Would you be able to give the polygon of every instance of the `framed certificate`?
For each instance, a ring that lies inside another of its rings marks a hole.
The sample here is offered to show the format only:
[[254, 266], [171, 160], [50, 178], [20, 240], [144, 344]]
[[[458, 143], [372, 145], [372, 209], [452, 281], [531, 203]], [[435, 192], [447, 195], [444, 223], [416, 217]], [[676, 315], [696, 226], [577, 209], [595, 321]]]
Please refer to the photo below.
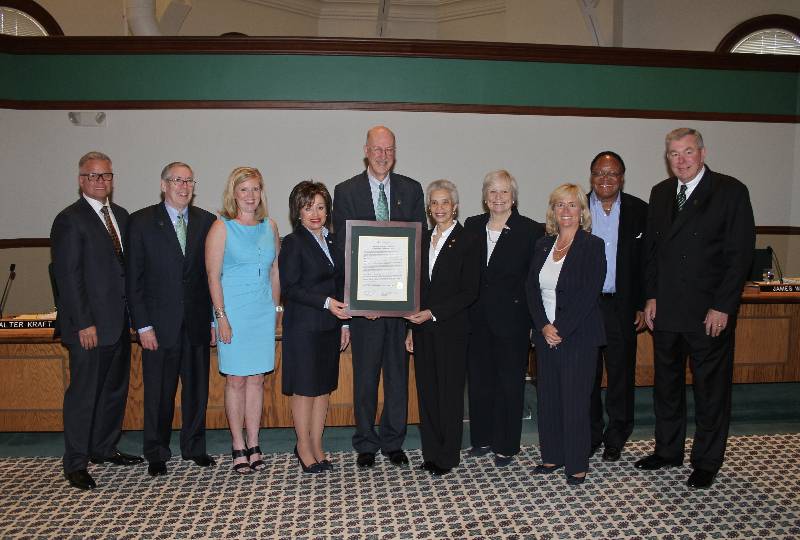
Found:
[[415, 222], [346, 220], [346, 227], [344, 302], [348, 304], [348, 313], [357, 316], [384, 316], [397, 317], [416, 313], [419, 309], [421, 223]]

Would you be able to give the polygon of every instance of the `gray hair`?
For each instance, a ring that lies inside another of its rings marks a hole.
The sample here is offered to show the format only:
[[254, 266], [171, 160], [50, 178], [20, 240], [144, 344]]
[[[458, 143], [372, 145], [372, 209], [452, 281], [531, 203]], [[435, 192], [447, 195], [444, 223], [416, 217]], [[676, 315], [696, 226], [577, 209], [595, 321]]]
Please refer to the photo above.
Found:
[[512, 195], [513, 205], [517, 206], [518, 196], [518, 185], [516, 180], [507, 170], [499, 169], [487, 173], [483, 180], [482, 189], [482, 196], [484, 201], [487, 199], [489, 186], [494, 182], [498, 180], [508, 180], [510, 184]]
[[697, 129], [683, 127], [682, 128], [678, 128], [671, 131], [666, 135], [665, 141], [665, 145], [668, 149], [670, 143], [690, 135], [695, 135], [698, 149], [702, 149], [704, 145], [703, 139], [701, 134]]
[[193, 169], [187, 164], [183, 162], [175, 161], [177, 162], [172, 162], [168, 164], [162, 169], [160, 178], [163, 180], [169, 180], [170, 176], [171, 170], [178, 167], [184, 167], [190, 170], [193, 176], [194, 174]]
[[448, 192], [453, 206], [458, 205], [459, 201], [459, 197], [457, 188], [455, 184], [449, 180], [445, 179], [440, 179], [431, 182], [427, 187], [426, 192], [426, 196], [427, 206], [430, 206], [430, 197], [432, 192], [436, 190], [444, 190]]
[[111, 164], [111, 159], [105, 154], [101, 152], [97, 151], [90, 151], [82, 156], [79, 160], [78, 166], [81, 167], [87, 162], [91, 160], [96, 160], [105, 161]]

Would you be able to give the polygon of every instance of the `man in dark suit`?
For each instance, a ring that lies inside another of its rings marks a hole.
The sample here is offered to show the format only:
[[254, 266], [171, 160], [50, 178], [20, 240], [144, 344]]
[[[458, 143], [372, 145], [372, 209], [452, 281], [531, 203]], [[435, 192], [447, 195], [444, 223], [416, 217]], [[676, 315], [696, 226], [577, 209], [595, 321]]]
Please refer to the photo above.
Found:
[[134, 326], [137, 330], [142, 348], [144, 403], [143, 453], [149, 464], [148, 473], [152, 476], [166, 475], [166, 463], [171, 457], [170, 444], [175, 397], [179, 378], [181, 382], [181, 414], [182, 422], [180, 446], [183, 459], [192, 460], [201, 467], [213, 466], [214, 460], [206, 452], [205, 425], [209, 378], [209, 346], [215, 339], [205, 262], [205, 238], [215, 219], [213, 214], [191, 205], [195, 183], [193, 170], [186, 163], [174, 162], [163, 168], [161, 175], [161, 190], [164, 202], [139, 210], [130, 216], [127, 250], [128, 296]]
[[686, 425], [685, 384], [685, 356], [690, 355], [693, 374], [696, 430], [691, 455], [693, 470], [687, 482], [690, 487], [705, 488], [710, 486], [723, 461], [729, 427], [736, 318], [743, 285], [750, 268], [755, 239], [754, 218], [747, 187], [735, 178], [711, 171], [704, 163], [706, 152], [700, 132], [680, 127], [666, 136], [666, 157], [674, 176], [656, 185], [651, 192], [646, 236], [645, 321], [653, 333], [655, 374], [654, 385], [655, 432], [656, 444], [654, 454], [638, 460], [635, 465], [638, 469], [652, 470], [683, 464]]
[[[362, 467], [373, 467], [378, 449], [394, 464], [400, 466], [409, 463], [402, 446], [406, 433], [408, 380], [408, 359], [405, 347], [405, 320], [401, 318], [382, 318], [372, 319], [357, 317], [350, 321], [353, 366], [354, 388], [353, 392], [356, 423], [353, 445], [358, 453], [357, 464]], [[389, 129], [383, 126], [376, 126], [368, 131], [364, 151], [368, 165], [365, 171], [337, 185], [334, 192], [333, 223], [338, 249], [344, 254], [346, 220], [362, 220], [418, 222], [425, 226], [424, 198], [421, 185], [413, 179], [391, 172], [395, 162], [395, 136]], [[379, 434], [374, 428], [377, 403], [377, 392], [381, 370], [384, 378], [384, 398]]]
[[[607, 344], [600, 348], [596, 376], [591, 399], [591, 455], [604, 443], [603, 461], [617, 461], [634, 425], [634, 403], [637, 332], [644, 328], [643, 248], [647, 214], [647, 204], [638, 198], [623, 192], [625, 168], [624, 160], [613, 151], [604, 151], [595, 156], [590, 165], [590, 179], [592, 190], [588, 197], [592, 218], [592, 233], [604, 240], [607, 269], [600, 304], [605, 326]], [[605, 362], [607, 385], [605, 400], [605, 410], [608, 415], [608, 426], [604, 424], [601, 384]]]
[[50, 234], [54, 277], [59, 294], [57, 301], [57, 328], [70, 356], [70, 384], [65, 392], [63, 409], [65, 449], [63, 465], [66, 478], [73, 487], [89, 490], [97, 486], [87, 469], [88, 461], [98, 464], [108, 461], [118, 465], [130, 465], [142, 462], [142, 458], [120, 452], [116, 446], [120, 438], [127, 398], [130, 367], [130, 343], [128, 314], [126, 304], [123, 242], [128, 218], [127, 210], [110, 202], [114, 175], [110, 158], [99, 152], [89, 152], [79, 160], [78, 182], [81, 194], [79, 200], [61, 211], [54, 220]]

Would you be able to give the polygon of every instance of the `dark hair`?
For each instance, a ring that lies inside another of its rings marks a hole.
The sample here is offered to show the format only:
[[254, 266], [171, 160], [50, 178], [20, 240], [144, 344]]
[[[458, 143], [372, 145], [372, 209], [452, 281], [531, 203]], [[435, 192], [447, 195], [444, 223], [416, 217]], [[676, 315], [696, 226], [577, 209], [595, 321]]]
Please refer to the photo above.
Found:
[[596, 163], [601, 157], [605, 156], [609, 156], [613, 158], [618, 161], [621, 166], [621, 173], [624, 174], [626, 170], [625, 164], [623, 159], [615, 151], [605, 150], [596, 155], [591, 162], [590, 167], [590, 171], [593, 169]]
[[326, 210], [326, 219], [325, 226], [330, 227], [332, 200], [330, 194], [325, 185], [321, 182], [316, 182], [312, 180], [305, 180], [296, 185], [292, 190], [289, 197], [289, 201], [290, 221], [294, 229], [301, 225], [300, 215], [300, 211], [307, 206], [311, 205], [317, 195], [321, 195], [325, 202]]

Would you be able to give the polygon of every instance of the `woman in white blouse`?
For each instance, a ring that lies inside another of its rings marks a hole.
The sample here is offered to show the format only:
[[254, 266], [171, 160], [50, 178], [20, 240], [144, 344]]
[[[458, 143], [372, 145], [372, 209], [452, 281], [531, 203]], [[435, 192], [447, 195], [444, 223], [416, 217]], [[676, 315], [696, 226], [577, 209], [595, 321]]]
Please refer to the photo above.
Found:
[[546, 235], [537, 242], [528, 280], [528, 300], [534, 325], [531, 338], [536, 347], [538, 367], [537, 372], [538, 419], [539, 441], [542, 463], [533, 469], [536, 473], [549, 474], [565, 466], [567, 485], [579, 485], [586, 480], [590, 448], [590, 400], [599, 346], [605, 345], [605, 334], [599, 301], [606, 270], [604, 243], [600, 238], [591, 235], [591, 216], [585, 195], [576, 184], [562, 184], [550, 194], [546, 220]]
[[478, 240], [457, 223], [458, 193], [456, 186], [448, 180], [436, 180], [427, 187], [427, 209], [434, 228], [423, 234], [421, 254], [420, 311], [405, 318], [411, 323], [406, 340], [406, 349], [413, 354], [418, 394], [423, 462], [421, 468], [436, 476], [447, 474], [459, 464], [463, 428], [464, 388], [465, 384], [467, 340], [469, 329], [468, 307], [477, 299], [480, 275], [480, 252]]

